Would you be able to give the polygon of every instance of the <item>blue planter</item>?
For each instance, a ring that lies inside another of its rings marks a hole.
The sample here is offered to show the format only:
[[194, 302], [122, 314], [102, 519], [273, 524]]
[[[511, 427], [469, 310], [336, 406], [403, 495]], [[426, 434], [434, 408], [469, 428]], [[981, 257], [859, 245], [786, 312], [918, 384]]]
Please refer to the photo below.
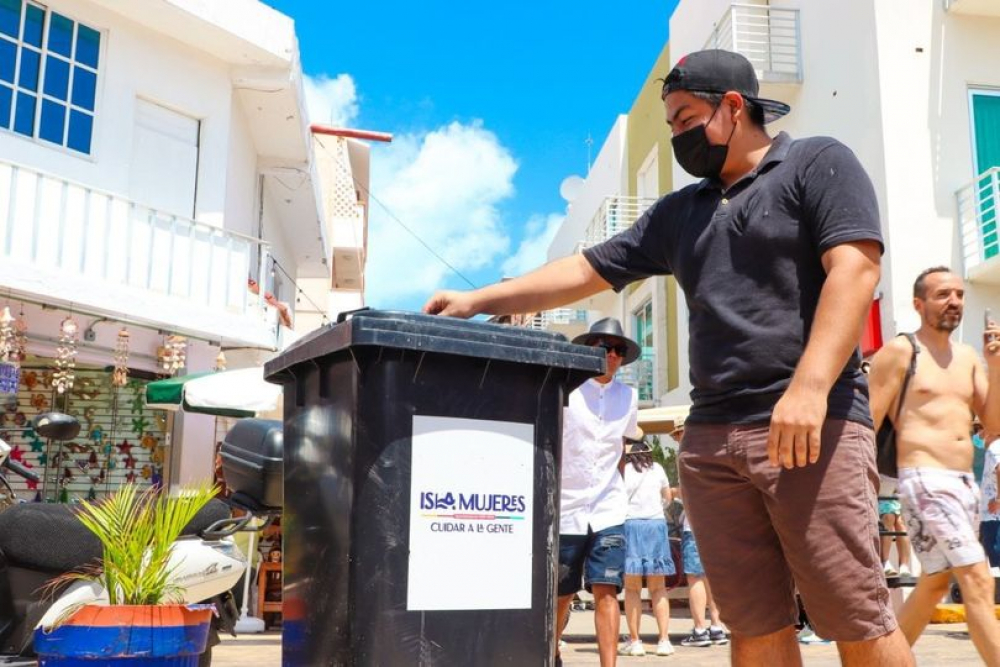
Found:
[[197, 667], [200, 656], [206, 649], [213, 609], [212, 605], [165, 605], [161, 606], [85, 606], [63, 624], [51, 631], [36, 630], [34, 643], [40, 667], [110, 667], [133, 666], [166, 667]]

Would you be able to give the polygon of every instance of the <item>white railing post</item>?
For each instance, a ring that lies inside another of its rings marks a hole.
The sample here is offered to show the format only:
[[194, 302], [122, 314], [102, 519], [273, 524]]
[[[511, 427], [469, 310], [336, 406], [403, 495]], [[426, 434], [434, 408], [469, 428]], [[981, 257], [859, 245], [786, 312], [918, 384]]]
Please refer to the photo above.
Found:
[[155, 243], [155, 239], [159, 218], [154, 211], [150, 210], [148, 218], [148, 226], [147, 232], [148, 236], [147, 251], [146, 256], [147, 266], [145, 288], [150, 289], [153, 283], [153, 279]]
[[43, 177], [41, 174], [36, 174], [35, 184], [34, 203], [32, 215], [31, 241], [30, 246], [31, 250], [30, 255], [33, 262], [37, 260], [39, 233], [39, 219], [42, 205]]
[[802, 51], [800, 11], [794, 8], [793, 12], [795, 49], [796, 57], [796, 72], [797, 80], [802, 81], [804, 77]]
[[264, 299], [266, 270], [266, 266], [269, 253], [266, 247], [261, 247], [260, 260], [258, 271], [259, 275], [257, 280], [258, 288], [258, 309], [260, 313], [266, 312], [264, 305]]
[[59, 219], [58, 223], [56, 261], [62, 267], [64, 260], [65, 230], [67, 207], [67, 201], [68, 183], [64, 181], [61, 186], [59, 213]]
[[728, 11], [730, 18], [730, 29], [732, 49], [735, 52], [742, 53], [739, 42], [739, 34], [737, 29], [739, 10], [736, 6], [732, 6]]
[[17, 187], [19, 169], [15, 164], [11, 169], [8, 208], [8, 220], [4, 244], [4, 254], [7, 256], [11, 255], [13, 239], [13, 229], [16, 215]]

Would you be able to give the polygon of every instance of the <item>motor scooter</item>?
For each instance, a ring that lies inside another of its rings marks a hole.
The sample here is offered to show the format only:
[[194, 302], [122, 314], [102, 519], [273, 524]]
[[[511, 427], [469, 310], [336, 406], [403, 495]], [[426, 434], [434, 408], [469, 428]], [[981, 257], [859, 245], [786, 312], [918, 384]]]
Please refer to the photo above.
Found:
[[[51, 586], [51, 581], [66, 573], [94, 565], [102, 555], [101, 543], [74, 515], [72, 507], [62, 504], [30, 503], [19, 502], [15, 499], [0, 511], [0, 667], [36, 665], [33, 641], [35, 627], [51, 627], [81, 604], [108, 604], [107, 592], [98, 582], [80, 581]], [[213, 603], [216, 607], [208, 648], [198, 664], [202, 667], [211, 665], [211, 647], [219, 642], [219, 632], [233, 633], [238, 614], [231, 590], [247, 569], [247, 560], [235, 545], [232, 537], [236, 532], [246, 529], [256, 505], [253, 500], [237, 493], [231, 503], [247, 512], [243, 517], [233, 518], [229, 503], [214, 499], [190, 522], [174, 545], [170, 558], [171, 580], [177, 586], [180, 603]], [[59, 441], [71, 440], [79, 433], [80, 425], [74, 417], [59, 413], [46, 413], [35, 418], [34, 429], [41, 437]], [[8, 458], [9, 447], [0, 439], [0, 455], [3, 459], [0, 477], [4, 468], [28, 479], [38, 479], [31, 471]], [[0, 492], [12, 492], [5, 478], [0, 485]]]

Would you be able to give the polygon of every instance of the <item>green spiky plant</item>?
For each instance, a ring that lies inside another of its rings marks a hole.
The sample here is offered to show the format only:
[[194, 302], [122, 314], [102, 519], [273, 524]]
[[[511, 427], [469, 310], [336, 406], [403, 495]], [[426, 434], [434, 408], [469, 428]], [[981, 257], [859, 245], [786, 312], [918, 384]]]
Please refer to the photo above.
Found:
[[76, 517], [101, 541], [103, 553], [101, 566], [93, 571], [74, 573], [69, 578], [98, 581], [107, 589], [110, 605], [155, 605], [179, 601], [180, 588], [170, 583], [171, 568], [169, 560], [173, 544], [184, 528], [217, 493], [217, 488], [211, 484], [182, 489], [177, 495], [170, 495], [154, 487], [141, 491], [132, 483], [121, 486], [113, 495], [100, 501], [81, 503]]

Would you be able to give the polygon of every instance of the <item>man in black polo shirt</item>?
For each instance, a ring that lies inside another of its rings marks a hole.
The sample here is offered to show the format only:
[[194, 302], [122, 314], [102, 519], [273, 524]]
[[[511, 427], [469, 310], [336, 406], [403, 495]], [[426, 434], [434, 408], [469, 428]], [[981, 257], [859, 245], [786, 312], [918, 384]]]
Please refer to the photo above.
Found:
[[794, 629], [797, 615], [793, 589], [798, 588], [818, 635], [836, 640], [844, 664], [913, 665], [912, 655], [890, 608], [878, 547], [874, 442], [867, 390], [856, 347], [879, 275], [882, 246], [876, 197], [869, 179], [851, 151], [831, 138], [793, 140], [782, 132], [772, 139], [763, 126], [790, 111], [786, 104], [758, 98], [758, 83], [752, 65], [739, 54], [710, 49], [683, 57], [665, 79], [662, 92], [675, 156], [683, 169], [704, 180], [661, 198], [627, 231], [578, 255], [560, 259], [520, 278], [470, 292], [440, 291], [425, 304], [425, 312], [464, 317], [479, 313], [537, 312], [654, 275], [673, 274], [685, 293], [689, 311], [692, 406], [679, 460], [692, 525], [723, 619], [733, 632], [732, 661], [738, 665], [801, 665]]

